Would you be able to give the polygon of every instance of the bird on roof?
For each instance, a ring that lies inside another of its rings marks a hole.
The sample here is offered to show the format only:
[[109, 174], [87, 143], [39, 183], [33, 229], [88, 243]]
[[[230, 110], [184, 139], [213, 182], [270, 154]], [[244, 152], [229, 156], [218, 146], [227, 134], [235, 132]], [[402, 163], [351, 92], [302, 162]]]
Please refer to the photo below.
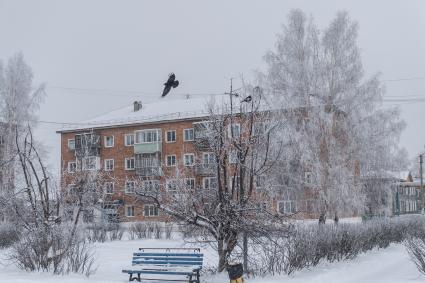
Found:
[[166, 83], [164, 83], [164, 89], [162, 95], [162, 97], [164, 97], [170, 92], [171, 88], [175, 88], [179, 85], [179, 81], [177, 80], [175, 80], [175, 74], [173, 73], [171, 73]]

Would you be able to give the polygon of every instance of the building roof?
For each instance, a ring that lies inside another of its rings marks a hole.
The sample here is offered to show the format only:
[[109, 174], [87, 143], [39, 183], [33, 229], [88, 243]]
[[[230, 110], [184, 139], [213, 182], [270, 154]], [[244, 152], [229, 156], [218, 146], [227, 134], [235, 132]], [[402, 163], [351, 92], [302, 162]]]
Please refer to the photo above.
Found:
[[190, 96], [177, 96], [173, 97], [172, 95], [149, 102], [144, 104], [142, 100], [142, 106], [140, 110], [134, 112], [134, 104], [127, 106], [78, 123], [65, 125], [61, 130], [58, 130], [59, 133], [89, 129], [115, 127], [139, 124], [162, 122], [174, 120], [193, 119], [203, 118], [209, 116], [207, 109], [207, 103], [213, 99], [219, 98], [222, 100], [228, 100], [228, 95], [214, 95]]

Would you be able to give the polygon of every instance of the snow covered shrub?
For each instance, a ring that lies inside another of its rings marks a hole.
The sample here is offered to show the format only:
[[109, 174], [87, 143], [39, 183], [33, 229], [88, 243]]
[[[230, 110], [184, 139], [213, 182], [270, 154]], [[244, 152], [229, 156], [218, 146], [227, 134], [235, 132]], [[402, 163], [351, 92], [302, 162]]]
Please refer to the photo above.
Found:
[[19, 240], [20, 234], [21, 233], [19, 229], [18, 230], [18, 226], [11, 223], [4, 223], [0, 224], [0, 249], [2, 248], [6, 248], [10, 246], [14, 243]]
[[161, 225], [159, 223], [155, 223], [153, 226], [153, 234], [155, 239], [159, 239], [161, 238], [162, 232]]
[[152, 234], [154, 233], [154, 224], [150, 222], [146, 222], [146, 237], [148, 238], [152, 238]]
[[142, 222], [134, 222], [136, 223], [132, 223], [129, 228], [129, 235], [130, 239], [143, 239], [147, 238], [147, 232], [148, 228], [146, 224]]
[[404, 243], [412, 261], [413, 261], [417, 268], [421, 273], [425, 275], [425, 238], [409, 237]]
[[87, 226], [86, 231], [86, 237], [88, 241], [93, 242], [105, 242], [107, 239], [107, 231], [104, 224], [93, 224], [89, 226]]
[[58, 224], [54, 226], [45, 225], [32, 228], [30, 233], [23, 233], [19, 241], [13, 245], [9, 254], [9, 259], [15, 262], [19, 268], [29, 271], [43, 271], [52, 272], [56, 274], [67, 274], [71, 272], [81, 273], [90, 276], [93, 272], [94, 257], [89, 245], [85, 241], [83, 237], [74, 237], [75, 233], [66, 225]]
[[171, 239], [172, 235], [173, 227], [173, 223], [166, 223], [164, 228], [165, 236], [166, 239]]
[[314, 266], [323, 261], [331, 262], [352, 259], [360, 254], [376, 248], [386, 248], [392, 243], [400, 243], [413, 234], [424, 241], [412, 240], [406, 242], [410, 247], [411, 253], [417, 260], [417, 264], [422, 264], [420, 260], [425, 260], [425, 217], [404, 217], [389, 219], [376, 219], [361, 223], [341, 223], [337, 225], [306, 225], [300, 224], [291, 226], [287, 229], [256, 239], [250, 244], [249, 259], [249, 269], [257, 275], [276, 274], [286, 273], [290, 274], [298, 270]]
[[111, 241], [117, 240], [121, 240], [123, 236], [125, 230], [120, 224], [116, 223], [117, 224], [110, 225], [108, 231], [107, 230], [108, 239]]
[[86, 227], [86, 238], [91, 242], [104, 242], [108, 240], [112, 241], [115, 240], [121, 240], [123, 236], [124, 232], [124, 229], [120, 224], [116, 223], [97, 223]]

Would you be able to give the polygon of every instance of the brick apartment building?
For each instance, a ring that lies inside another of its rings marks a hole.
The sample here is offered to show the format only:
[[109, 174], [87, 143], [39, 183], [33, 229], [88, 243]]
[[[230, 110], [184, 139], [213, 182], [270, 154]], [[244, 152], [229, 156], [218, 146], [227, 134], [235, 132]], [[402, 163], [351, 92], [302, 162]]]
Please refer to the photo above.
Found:
[[146, 188], [154, 188], [165, 187], [169, 190], [173, 190], [173, 178], [168, 178], [177, 167], [186, 169], [185, 180], [188, 185], [202, 188], [214, 186], [216, 182], [213, 172], [212, 164], [213, 158], [207, 150], [200, 150], [194, 144], [196, 124], [204, 120], [208, 117], [205, 107], [209, 97], [200, 98], [162, 99], [152, 103], [143, 104], [137, 101], [132, 106], [117, 110], [91, 120], [58, 131], [61, 135], [61, 159], [64, 173], [65, 183], [72, 186], [72, 175], [78, 170], [97, 170], [101, 169], [110, 175], [112, 181], [105, 184], [102, 208], [93, 214], [99, 214], [104, 218], [122, 221], [162, 221], [168, 218], [161, 214], [153, 204], [143, 202], [135, 196], [136, 182]]
[[[63, 178], [67, 186], [72, 185], [72, 175], [78, 170], [103, 170], [111, 176], [111, 181], [105, 184], [104, 195], [98, 211], [92, 213], [105, 219], [116, 219], [120, 221], [163, 221], [167, 219], [152, 203], [144, 202], [135, 195], [136, 186], [141, 186], [145, 189], [154, 189], [165, 188], [169, 191], [175, 189], [173, 174], [177, 168], [184, 171], [186, 185], [201, 189], [215, 187], [217, 181], [214, 175], [214, 157], [207, 147], [200, 147], [196, 140], [203, 121], [209, 118], [206, 108], [211, 96], [177, 98], [167, 97], [151, 103], [136, 102], [132, 105], [75, 125], [70, 125], [57, 132], [61, 134], [61, 159], [64, 173]], [[284, 214], [292, 214], [297, 213], [297, 217], [318, 217], [310, 210], [315, 200], [311, 193], [312, 183], [311, 172], [306, 171], [302, 173], [307, 193], [298, 194], [291, 190], [283, 189], [280, 197], [258, 204]], [[261, 177], [256, 185], [260, 191]], [[87, 217], [92, 218], [91, 211]]]

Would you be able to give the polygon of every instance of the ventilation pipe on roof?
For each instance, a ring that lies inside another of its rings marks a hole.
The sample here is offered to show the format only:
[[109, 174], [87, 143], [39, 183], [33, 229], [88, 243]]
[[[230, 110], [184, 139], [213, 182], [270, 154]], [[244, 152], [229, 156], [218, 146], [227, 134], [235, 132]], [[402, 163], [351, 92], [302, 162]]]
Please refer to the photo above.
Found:
[[134, 107], [134, 112], [136, 112], [140, 110], [141, 108], [142, 110], [142, 102], [140, 101], [134, 101], [133, 105]]

